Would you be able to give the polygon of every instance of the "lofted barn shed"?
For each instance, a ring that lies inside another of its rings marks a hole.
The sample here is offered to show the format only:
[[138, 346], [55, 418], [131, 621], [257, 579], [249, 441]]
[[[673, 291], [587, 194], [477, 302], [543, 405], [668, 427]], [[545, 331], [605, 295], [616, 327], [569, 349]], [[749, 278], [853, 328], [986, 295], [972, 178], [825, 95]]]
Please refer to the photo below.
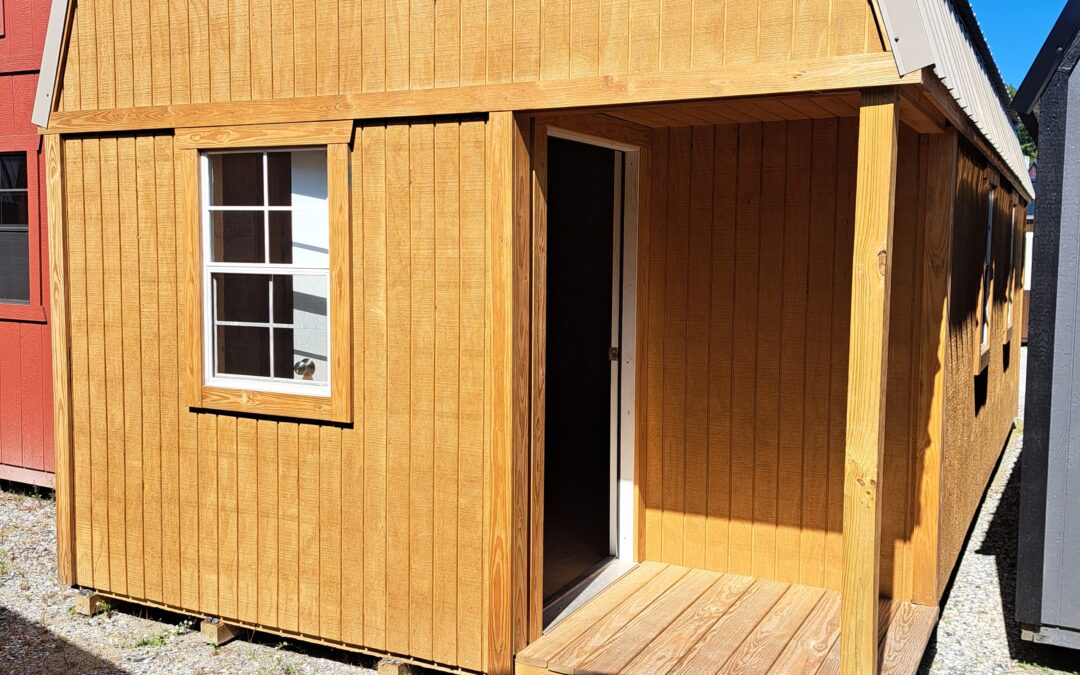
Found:
[[52, 228], [59, 554], [63, 582], [112, 596], [453, 672], [488, 673], [721, 671], [915, 672], [972, 516], [1017, 413], [1022, 215], [1032, 193], [995, 66], [965, 0], [704, 0], [569, 0], [110, 2], [83, 0], [56, 14], [53, 78], [43, 78], [34, 119], [45, 135]]

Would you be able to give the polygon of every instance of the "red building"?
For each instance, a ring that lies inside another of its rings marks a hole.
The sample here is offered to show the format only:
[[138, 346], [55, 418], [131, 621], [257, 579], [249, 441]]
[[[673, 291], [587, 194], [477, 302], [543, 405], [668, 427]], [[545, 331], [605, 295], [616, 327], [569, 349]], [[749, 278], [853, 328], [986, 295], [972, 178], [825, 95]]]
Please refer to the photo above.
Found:
[[44, 194], [44, 159], [40, 141], [31, 117], [50, 5], [47, 0], [0, 0], [0, 478], [52, 487], [54, 466], [48, 287], [47, 239]]

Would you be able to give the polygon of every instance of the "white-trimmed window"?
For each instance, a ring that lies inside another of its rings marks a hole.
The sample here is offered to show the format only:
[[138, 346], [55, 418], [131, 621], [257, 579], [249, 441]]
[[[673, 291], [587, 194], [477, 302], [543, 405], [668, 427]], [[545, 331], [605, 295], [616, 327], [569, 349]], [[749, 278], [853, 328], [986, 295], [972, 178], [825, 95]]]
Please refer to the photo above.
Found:
[[1009, 257], [1006, 292], [1007, 298], [1006, 325], [1006, 343], [1011, 339], [1013, 320], [1013, 297], [1017, 279], [1016, 268], [1016, 238], [1020, 209], [1019, 204], [1015, 204], [1011, 210], [1012, 216], [1010, 224], [1009, 245]]
[[0, 304], [27, 305], [31, 302], [30, 265], [30, 219], [27, 153], [0, 153]]
[[191, 407], [253, 414], [342, 422], [352, 422], [351, 366], [350, 181], [349, 164], [352, 121], [176, 130], [181, 168], [181, 187], [186, 206], [184, 302], [185, 314], [185, 399]]
[[330, 396], [330, 368], [329, 312], [330, 308], [330, 239], [326, 148], [320, 147], [258, 151], [213, 151], [201, 153], [201, 171], [203, 183], [204, 344], [206, 383], [218, 386], [279, 392]]
[[985, 247], [983, 271], [980, 316], [980, 349], [989, 349], [990, 329], [990, 313], [992, 305], [992, 296], [991, 289], [992, 279], [993, 229], [996, 201], [996, 191], [992, 185], [989, 195], [988, 212], [985, 235]]

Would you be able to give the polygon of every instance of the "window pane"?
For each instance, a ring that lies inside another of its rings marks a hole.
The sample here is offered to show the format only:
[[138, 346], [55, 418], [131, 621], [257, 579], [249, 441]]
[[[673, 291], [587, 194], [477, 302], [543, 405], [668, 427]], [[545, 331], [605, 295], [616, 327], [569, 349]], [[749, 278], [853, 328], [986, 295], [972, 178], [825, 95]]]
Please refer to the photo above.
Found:
[[264, 206], [263, 173], [262, 153], [226, 153], [209, 155], [211, 170], [211, 204], [217, 206]]
[[29, 223], [28, 204], [28, 194], [25, 192], [0, 192], [0, 226], [9, 225], [18, 225], [25, 226]]
[[223, 374], [270, 377], [270, 337], [268, 328], [241, 326], [218, 326], [216, 331], [217, 347], [217, 373]]
[[324, 207], [327, 197], [327, 156], [325, 150], [268, 152], [267, 164], [268, 168], [269, 202], [270, 206], [292, 206], [298, 208], [313, 208]]
[[269, 193], [269, 206], [292, 206], [292, 152], [272, 152], [267, 154], [267, 181]]
[[257, 263], [265, 261], [265, 217], [263, 211], [217, 211], [211, 213], [213, 236], [213, 262]]
[[26, 231], [6, 231], [0, 230], [0, 302], [12, 304], [27, 304], [30, 298], [29, 291], [29, 268], [28, 235]]
[[[275, 363], [286, 362], [290, 364], [288, 374], [276, 368], [277, 377], [293, 377], [292, 366], [303, 359], [309, 359], [314, 369], [311, 379], [323, 382], [327, 379], [329, 350], [327, 280], [325, 276], [307, 275], [297, 275], [293, 277], [283, 276], [274, 276], [274, 323], [291, 324], [293, 328], [284, 330], [292, 334], [279, 345], [275, 333]], [[305, 379], [297, 375], [296, 379]]]
[[269, 323], [269, 275], [214, 273], [213, 280], [216, 296], [217, 312], [216, 317], [217, 321], [256, 323]]
[[26, 158], [25, 152], [15, 154], [6, 154], [0, 155], [0, 189], [27, 189]]
[[270, 262], [277, 264], [291, 264], [293, 260], [292, 214], [288, 211], [269, 211]]

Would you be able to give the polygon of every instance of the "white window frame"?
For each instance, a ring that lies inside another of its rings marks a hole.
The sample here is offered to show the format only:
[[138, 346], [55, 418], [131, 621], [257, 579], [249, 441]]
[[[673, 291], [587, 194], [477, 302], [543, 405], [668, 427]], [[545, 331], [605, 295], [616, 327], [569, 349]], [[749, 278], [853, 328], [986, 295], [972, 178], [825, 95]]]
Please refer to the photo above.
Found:
[[990, 341], [990, 313], [992, 309], [993, 261], [993, 230], [996, 202], [996, 185], [991, 183], [988, 200], [988, 210], [985, 239], [985, 252], [982, 279], [982, 292], [980, 314], [980, 350], [985, 351], [989, 349]]
[[[270, 212], [323, 211], [326, 215], [328, 238], [330, 229], [329, 198], [321, 208], [269, 205], [268, 154], [272, 152], [326, 152], [326, 146], [278, 148], [249, 148], [233, 150], [207, 150], [199, 153], [201, 196], [202, 283], [203, 351], [204, 383], [210, 387], [323, 397], [331, 397], [333, 369], [327, 366], [326, 380], [318, 382], [248, 375], [217, 373], [218, 351], [216, 341], [216, 327], [222, 325], [235, 325], [269, 329], [270, 344], [269, 357], [273, 374], [275, 328], [293, 328], [293, 324], [278, 324], [274, 322], [273, 305], [273, 276], [322, 276], [325, 282], [325, 296], [327, 303], [327, 364], [333, 363], [332, 342], [329, 323], [331, 315], [330, 256], [328, 252], [326, 267], [309, 267], [276, 263], [222, 263], [213, 261], [213, 230], [212, 213], [230, 211], [262, 211], [264, 216], [264, 259], [269, 261], [270, 238], [268, 221]], [[250, 154], [259, 153], [262, 158], [263, 206], [212, 206], [210, 197], [212, 193], [210, 163], [210, 156], [225, 154]], [[220, 321], [216, 319], [216, 296], [213, 278], [214, 273], [270, 275], [268, 323]]]

